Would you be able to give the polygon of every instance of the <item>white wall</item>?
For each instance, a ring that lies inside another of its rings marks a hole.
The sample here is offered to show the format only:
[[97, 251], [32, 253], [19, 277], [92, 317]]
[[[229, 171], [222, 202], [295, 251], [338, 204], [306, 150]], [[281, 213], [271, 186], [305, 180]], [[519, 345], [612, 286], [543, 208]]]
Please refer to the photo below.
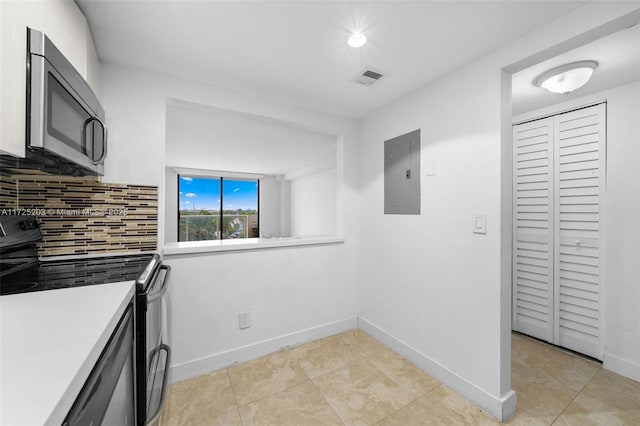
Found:
[[291, 236], [291, 185], [289, 180], [282, 180], [280, 184], [280, 192], [281, 190], [280, 198], [281, 202], [280, 211], [280, 231], [279, 235], [284, 237]]
[[237, 111], [211, 107], [179, 101], [171, 101], [167, 107], [166, 150], [167, 166], [196, 168], [273, 175], [284, 175], [323, 161], [336, 161], [335, 135], [322, 134], [297, 128], [295, 123], [288, 123]]
[[[164, 190], [164, 198], [165, 202], [164, 215], [164, 239], [168, 242], [174, 242], [178, 240], [178, 225], [177, 221], [178, 203], [178, 175], [172, 167], [168, 167], [165, 169]], [[166, 212], [176, 212], [172, 214]]]
[[640, 381], [640, 285], [640, 224], [637, 220], [640, 216], [640, 119], [640, 81], [580, 98], [516, 116], [514, 121], [536, 118], [605, 100], [607, 101], [607, 142], [606, 199], [603, 213], [604, 227], [603, 241], [604, 245], [603, 329], [604, 345], [604, 367]]
[[[366, 213], [361, 216], [361, 318], [390, 336], [406, 344], [424, 357], [421, 365], [438, 364], [464, 381], [472, 383], [486, 392], [485, 399], [502, 399], [504, 393], [500, 388], [500, 127], [500, 66], [494, 62], [471, 65], [368, 117], [362, 122], [361, 141], [361, 202]], [[383, 215], [383, 141], [421, 128], [421, 163], [435, 169], [435, 175], [427, 176], [424, 167], [421, 178], [421, 215]], [[488, 220], [486, 235], [472, 234], [472, 212], [486, 212]], [[472, 400], [498, 416], [479, 396], [471, 396]], [[431, 374], [442, 377], [444, 373], [430, 369]], [[446, 378], [445, 385], [454, 386], [454, 382]]]
[[[390, 344], [417, 364], [497, 417], [508, 418], [515, 409], [515, 397], [510, 388], [510, 239], [511, 216], [510, 79], [509, 74], [578, 44], [597, 33], [607, 31], [608, 23], [638, 9], [636, 4], [593, 2], [539, 29], [362, 119], [360, 143], [361, 246], [360, 315], [361, 326]], [[383, 215], [383, 141], [417, 128], [421, 128], [422, 164], [429, 164], [435, 175], [422, 174], [422, 214], [418, 216]], [[472, 212], [487, 212], [487, 235], [472, 234]]]
[[[313, 246], [256, 251], [244, 251], [194, 256], [171, 256], [164, 259], [172, 268], [170, 295], [173, 311], [171, 341], [174, 352], [172, 360], [173, 382], [192, 377], [276, 351], [284, 347], [315, 339], [356, 327], [357, 305], [356, 271], [351, 265], [353, 252], [348, 243], [335, 245]], [[252, 326], [248, 329], [238, 329], [238, 312], [250, 311]]]
[[336, 199], [336, 176], [335, 169], [329, 169], [323, 171], [299, 177], [290, 181], [290, 201], [291, 205], [290, 216], [291, 235], [295, 236], [314, 235], [332, 235], [336, 233], [335, 223]]
[[[131, 70], [107, 63], [102, 70], [103, 100], [110, 132], [110, 149], [106, 164], [104, 181], [158, 185], [160, 204], [159, 209], [160, 251], [164, 240], [166, 104], [169, 98], [248, 113], [296, 124], [300, 128], [320, 133], [338, 135], [339, 157], [337, 208], [350, 213], [337, 219], [337, 232], [344, 234], [345, 242], [340, 244], [194, 255], [165, 256], [164, 261], [172, 267], [169, 293], [173, 355], [172, 360], [173, 381], [195, 376], [239, 361], [272, 352], [282, 347], [355, 327], [357, 314], [358, 252], [357, 218], [358, 214], [357, 192], [356, 126], [353, 121], [320, 113], [249, 93], [210, 86], [143, 71]], [[243, 331], [238, 329], [238, 311], [249, 310], [252, 316], [252, 327]]]
[[[259, 228], [260, 236], [282, 236], [282, 229], [284, 220], [289, 218], [288, 213], [284, 215], [281, 210], [283, 205], [287, 205], [287, 200], [282, 200], [282, 181], [273, 176], [266, 176], [260, 180], [259, 215]], [[287, 221], [284, 225], [288, 225]]]

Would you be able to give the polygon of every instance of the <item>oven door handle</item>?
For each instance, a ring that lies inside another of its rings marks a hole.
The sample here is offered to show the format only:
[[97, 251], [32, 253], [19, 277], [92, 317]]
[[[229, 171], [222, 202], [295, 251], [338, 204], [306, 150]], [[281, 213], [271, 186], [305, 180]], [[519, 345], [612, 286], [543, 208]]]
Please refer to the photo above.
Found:
[[[169, 273], [171, 268], [167, 265], [163, 265], [159, 268], [160, 270], [159, 275], [162, 274], [164, 275], [162, 279], [163, 281], [160, 287], [157, 291], [147, 294], [146, 297], [147, 305], [151, 304], [162, 297], [167, 290], [168, 280]], [[151, 288], [155, 287], [155, 282], [154, 284]]]
[[167, 379], [168, 381], [168, 375], [171, 356], [171, 347], [163, 343], [157, 349], [158, 351], [163, 350], [166, 352], [165, 365], [163, 375], [163, 381], [159, 404], [155, 412], [145, 423], [145, 426], [154, 423], [158, 418], [161, 414], [166, 398], [166, 390], [168, 386]]

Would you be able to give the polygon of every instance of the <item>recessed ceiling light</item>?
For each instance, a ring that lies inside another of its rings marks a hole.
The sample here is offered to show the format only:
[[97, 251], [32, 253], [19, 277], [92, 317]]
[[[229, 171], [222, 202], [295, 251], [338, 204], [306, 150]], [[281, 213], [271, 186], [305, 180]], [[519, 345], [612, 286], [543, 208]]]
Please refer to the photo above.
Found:
[[358, 48], [364, 45], [367, 41], [367, 39], [365, 35], [359, 32], [355, 32], [349, 37], [348, 42], [349, 46], [356, 48]]
[[542, 87], [553, 93], [567, 94], [585, 85], [589, 80], [598, 64], [596, 61], [581, 61], [563, 65], [552, 69], [540, 75], [535, 81], [535, 85]]

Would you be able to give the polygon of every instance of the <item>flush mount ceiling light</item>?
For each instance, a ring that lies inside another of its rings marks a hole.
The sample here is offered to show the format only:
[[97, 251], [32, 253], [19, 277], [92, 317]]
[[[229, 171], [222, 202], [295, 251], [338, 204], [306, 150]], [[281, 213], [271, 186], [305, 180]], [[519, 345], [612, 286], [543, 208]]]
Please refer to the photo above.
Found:
[[363, 34], [359, 32], [355, 32], [349, 37], [348, 42], [349, 46], [353, 47], [354, 48], [358, 48], [366, 44], [367, 40], [366, 36]]
[[542, 87], [553, 93], [567, 94], [581, 87], [588, 82], [598, 64], [596, 61], [579, 61], [560, 66], [547, 71], [535, 79], [535, 85]]

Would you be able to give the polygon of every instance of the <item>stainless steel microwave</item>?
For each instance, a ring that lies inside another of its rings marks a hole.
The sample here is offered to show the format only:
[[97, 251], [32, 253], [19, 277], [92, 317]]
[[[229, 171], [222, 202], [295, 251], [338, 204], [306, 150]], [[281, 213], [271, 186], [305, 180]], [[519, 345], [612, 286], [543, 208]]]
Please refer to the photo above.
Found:
[[27, 158], [39, 162], [45, 171], [74, 175], [104, 175], [104, 162], [107, 152], [107, 129], [105, 125], [105, 113], [97, 98], [85, 80], [44, 33], [28, 28], [27, 99]]

